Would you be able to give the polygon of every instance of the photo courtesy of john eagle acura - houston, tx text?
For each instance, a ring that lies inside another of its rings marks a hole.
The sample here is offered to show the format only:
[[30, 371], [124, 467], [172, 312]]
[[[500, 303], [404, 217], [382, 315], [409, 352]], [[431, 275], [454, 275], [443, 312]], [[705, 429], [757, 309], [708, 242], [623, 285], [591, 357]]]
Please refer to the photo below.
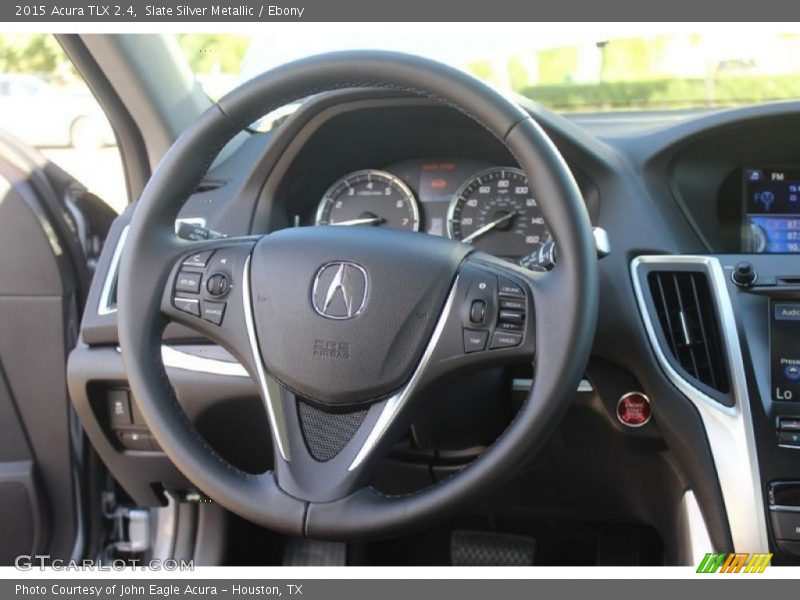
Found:
[[[174, 585], [221, 585], [191, 572], [206, 566], [503, 567], [674, 567], [689, 578], [763, 576], [800, 564], [800, 38], [791, 26], [634, 23], [290, 23], [313, 14], [314, 7], [186, 2], [134, 6], [139, 15], [164, 17], [156, 32], [108, 33], [112, 19], [80, 33], [0, 32], [0, 563], [34, 586], [33, 574], [106, 566], [95, 585], [150, 586], [122, 575], [156, 570], [199, 579]], [[199, 29], [201, 21], [167, 34], [168, 17], [257, 17], [259, 11], [288, 21]], [[235, 583], [274, 586], [285, 598], [300, 580]]]

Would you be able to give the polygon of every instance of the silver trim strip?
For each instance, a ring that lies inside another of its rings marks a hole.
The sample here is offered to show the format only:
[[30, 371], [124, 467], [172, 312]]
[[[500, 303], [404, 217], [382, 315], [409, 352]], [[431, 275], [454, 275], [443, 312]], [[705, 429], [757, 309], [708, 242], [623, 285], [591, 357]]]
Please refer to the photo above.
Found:
[[688, 566], [696, 566], [701, 562], [706, 553], [714, 551], [708, 530], [693, 491], [689, 489], [684, 494], [679, 505], [678, 523], [679, 563]]
[[257, 373], [257, 382], [261, 391], [269, 417], [272, 434], [282, 458], [286, 461], [290, 461], [290, 455], [285, 423], [285, 418], [280, 390], [271, 378], [267, 378], [259, 349], [255, 330], [251, 300], [250, 281], [250, 255], [245, 260], [242, 277], [242, 284], [243, 304], [246, 328]]
[[126, 224], [122, 230], [119, 237], [107, 271], [101, 292], [97, 313], [101, 316], [115, 313], [117, 311], [116, 306], [111, 306], [111, 292], [117, 278], [119, 264], [129, 228]]
[[[723, 268], [717, 258], [704, 256], [640, 256], [631, 261], [631, 275], [640, 312], [656, 358], [670, 381], [695, 405], [702, 419], [716, 468], [735, 551], [740, 552], [769, 552], [764, 507], [748, 393], [744, 373], [744, 366], [734, 313]], [[735, 402], [734, 407], [727, 407], [712, 399], [688, 381], [671, 366], [658, 342], [655, 327], [648, 312], [639, 271], [639, 266], [656, 264], [668, 268], [675, 265], [691, 265], [703, 268], [707, 272], [721, 323]]]
[[[129, 229], [129, 225], [125, 225], [122, 230], [119, 237], [107, 271], [101, 292], [97, 313], [101, 316], [116, 313], [117, 311], [116, 307], [111, 305], [111, 292], [117, 279], [120, 260]], [[187, 218], [183, 219], [176, 219], [175, 224], [175, 228], [176, 234], [180, 224], [185, 222], [205, 229], [206, 221], [204, 218]]]
[[167, 345], [163, 345], [161, 350], [162, 352], [162, 360], [165, 367], [197, 372], [227, 376], [236, 377], [249, 377], [247, 370], [237, 361], [226, 361], [204, 357], [188, 353]]
[[179, 501], [174, 493], [168, 490], [164, 490], [164, 496], [167, 502], [166, 506], [152, 509], [153, 520], [152, 543], [152, 547], [151, 558], [162, 561], [174, 558], [178, 524]]
[[[172, 346], [162, 345], [161, 349], [162, 355], [162, 361], [165, 367], [184, 370], [201, 373], [235, 377], [242, 377], [249, 378], [250, 376], [246, 369], [237, 361], [227, 361], [209, 358], [186, 352]], [[117, 345], [116, 350], [120, 354], [122, 349]]]
[[[512, 380], [512, 391], [527, 392], [531, 389], [534, 380], [525, 378], [516, 378]], [[588, 379], [584, 378], [579, 383], [577, 390], [578, 393], [589, 393], [594, 391], [593, 385], [591, 383]]]
[[800, 506], [780, 505], [770, 505], [769, 508], [770, 511], [779, 512], [800, 512]]
[[416, 368], [407, 384], [397, 393], [388, 399], [376, 422], [364, 443], [348, 468], [348, 471], [353, 471], [360, 465], [373, 450], [390, 425], [414, 392], [433, 355], [451, 312], [458, 285], [458, 277], [452, 286], [442, 312], [437, 323], [431, 338]]

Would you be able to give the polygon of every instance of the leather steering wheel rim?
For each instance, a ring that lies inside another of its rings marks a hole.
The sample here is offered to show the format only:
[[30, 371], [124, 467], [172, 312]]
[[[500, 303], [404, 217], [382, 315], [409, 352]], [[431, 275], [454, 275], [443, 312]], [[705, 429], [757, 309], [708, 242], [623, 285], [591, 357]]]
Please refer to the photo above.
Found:
[[[515, 473], [534, 454], [563, 413], [584, 372], [593, 340], [598, 301], [596, 253], [588, 214], [579, 190], [559, 151], [535, 121], [516, 104], [478, 80], [458, 70], [427, 59], [399, 53], [365, 51], [325, 54], [290, 63], [265, 73], [229, 93], [197, 119], [175, 142], [155, 171], [138, 202], [130, 224], [118, 280], [118, 321], [120, 345], [132, 392], [153, 435], [179, 470], [208, 497], [244, 518], [282, 532], [321, 539], [352, 539], [390, 536], [422, 526], [489, 491]], [[195, 430], [173, 395], [160, 355], [161, 335], [167, 321], [160, 307], [170, 271], [163, 266], [198, 248], [197, 244], [178, 239], [173, 230], [176, 216], [221, 149], [240, 131], [271, 110], [310, 95], [345, 88], [387, 88], [428, 97], [459, 110], [483, 126], [508, 147], [526, 173], [560, 253], [557, 268], [534, 282], [544, 310], [536, 311], [535, 383], [526, 402], [504, 433], [475, 461], [453, 476], [419, 492], [404, 496], [386, 496], [367, 486], [333, 501], [315, 502], [284, 492], [273, 471], [258, 475], [244, 473], [219, 456]]]

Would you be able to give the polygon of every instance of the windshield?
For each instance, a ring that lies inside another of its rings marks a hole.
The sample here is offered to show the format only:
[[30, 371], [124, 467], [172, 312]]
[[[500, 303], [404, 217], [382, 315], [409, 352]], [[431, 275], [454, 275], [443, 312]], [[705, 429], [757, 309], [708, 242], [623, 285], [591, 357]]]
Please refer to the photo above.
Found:
[[290, 26], [270, 28], [255, 36], [187, 34], [176, 38], [210, 97], [219, 97], [238, 83], [279, 64], [316, 53], [350, 49], [385, 49], [419, 54], [457, 66], [494, 85], [511, 90], [558, 111], [660, 110], [719, 107], [800, 98], [800, 34], [763, 29], [732, 30], [728, 27], [694, 24], [694, 31], [674, 31], [664, 24], [634, 24], [611, 26], [593, 23], [591, 29], [577, 24], [443, 24], [351, 24], [305, 24], [302, 31]]

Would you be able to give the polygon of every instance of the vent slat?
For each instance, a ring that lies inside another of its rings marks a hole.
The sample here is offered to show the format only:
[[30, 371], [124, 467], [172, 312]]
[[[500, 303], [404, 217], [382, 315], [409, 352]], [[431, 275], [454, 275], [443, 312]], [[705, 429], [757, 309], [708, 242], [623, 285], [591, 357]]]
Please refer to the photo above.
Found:
[[[707, 328], [703, 314], [702, 305], [698, 291], [698, 285], [695, 277], [691, 277], [690, 279], [694, 303], [700, 309], [698, 312], [698, 323], [701, 333], [703, 339], [709, 339], [709, 333], [710, 327]], [[706, 364], [710, 367], [713, 362], [708, 344], [703, 344], [703, 348], [705, 355]], [[711, 382], [711, 386], [718, 389], [717, 375], [714, 368], [709, 368]]]
[[[658, 309], [660, 320], [666, 321], [664, 329], [667, 333], [673, 355], [677, 356], [678, 350], [677, 342], [673, 333], [674, 330], [669, 313], [667, 309], [669, 304], [666, 298], [666, 293], [664, 287], [663, 281], [661, 277], [656, 277], [655, 281], [658, 287], [661, 304]], [[661, 316], [663, 313], [663, 319]]]
[[683, 289], [677, 273], [673, 273], [672, 279], [678, 304], [680, 326], [687, 354], [692, 366], [690, 373], [699, 373], [698, 365], [695, 354], [694, 341], [694, 337], [692, 334], [692, 330], [689, 324], [689, 320], [692, 316], [689, 310], [683, 300]]
[[706, 273], [701, 271], [653, 271], [647, 276], [658, 320], [671, 354], [677, 363], [689, 376], [722, 393], [729, 393], [728, 378], [723, 357], [723, 349], [715, 310]]

